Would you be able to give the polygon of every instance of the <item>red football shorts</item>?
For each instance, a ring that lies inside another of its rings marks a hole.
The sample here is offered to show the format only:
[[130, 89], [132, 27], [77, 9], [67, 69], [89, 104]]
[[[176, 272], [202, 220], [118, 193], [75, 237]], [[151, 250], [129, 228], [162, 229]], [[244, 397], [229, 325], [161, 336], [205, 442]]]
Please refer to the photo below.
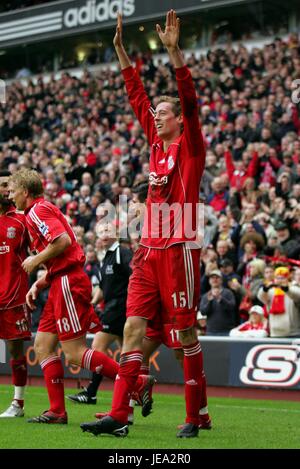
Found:
[[161, 316], [163, 324], [170, 324], [177, 330], [184, 330], [194, 326], [199, 299], [200, 289], [200, 249], [190, 249], [184, 243], [174, 245], [166, 249], [155, 249], [142, 246], [135, 253], [132, 263], [133, 272], [129, 281], [127, 304], [127, 316], [138, 316], [154, 322], [157, 315]]
[[89, 278], [81, 268], [73, 270], [62, 276], [57, 276], [52, 279], [48, 298], [41, 317], [38, 329], [39, 332], [49, 332], [57, 335], [60, 341], [72, 340], [84, 335], [88, 332], [95, 333], [101, 330], [100, 322], [91, 304], [91, 283]]
[[29, 340], [31, 337], [31, 317], [26, 304], [25, 304], [12, 308], [0, 310], [0, 339], [9, 340], [15, 340], [19, 339], [24, 340]]
[[182, 349], [182, 346], [179, 340], [178, 334], [178, 330], [175, 330], [173, 324], [164, 324], [158, 329], [148, 326], [146, 330], [145, 338], [160, 344], [162, 344], [171, 349]]

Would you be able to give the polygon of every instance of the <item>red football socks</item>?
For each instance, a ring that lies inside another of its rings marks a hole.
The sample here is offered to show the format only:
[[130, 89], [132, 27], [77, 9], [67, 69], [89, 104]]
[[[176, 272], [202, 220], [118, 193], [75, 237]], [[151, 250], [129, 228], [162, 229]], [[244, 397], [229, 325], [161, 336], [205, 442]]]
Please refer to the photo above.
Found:
[[18, 359], [12, 359], [11, 358], [10, 363], [12, 370], [12, 379], [13, 385], [18, 386], [25, 386], [27, 381], [27, 366], [26, 357], [24, 356]]
[[112, 408], [110, 414], [115, 420], [123, 423], [127, 423], [128, 415], [128, 409], [131, 393], [135, 388], [143, 356], [140, 350], [128, 352], [121, 354], [119, 371], [115, 381]]
[[10, 363], [12, 370], [12, 382], [15, 387], [14, 400], [18, 402], [19, 406], [23, 408], [24, 404], [24, 399], [25, 387], [27, 380], [27, 366], [26, 357], [24, 356], [18, 359], [10, 359]]
[[44, 376], [48, 393], [50, 404], [50, 411], [60, 415], [65, 414], [64, 389], [64, 373], [62, 364], [61, 359], [57, 356], [51, 356], [41, 362], [41, 366]]
[[201, 346], [198, 340], [196, 343], [187, 346], [183, 346], [184, 354], [184, 371], [185, 389], [186, 411], [186, 423], [193, 423], [194, 425], [198, 425], [199, 419], [199, 411], [201, 406], [201, 402], [205, 399], [202, 395], [203, 371], [203, 360]]
[[119, 368], [119, 364], [114, 360], [103, 353], [95, 350], [90, 349], [86, 349], [84, 353], [82, 358], [82, 362], [81, 366], [84, 368], [92, 371], [114, 380], [118, 372]]

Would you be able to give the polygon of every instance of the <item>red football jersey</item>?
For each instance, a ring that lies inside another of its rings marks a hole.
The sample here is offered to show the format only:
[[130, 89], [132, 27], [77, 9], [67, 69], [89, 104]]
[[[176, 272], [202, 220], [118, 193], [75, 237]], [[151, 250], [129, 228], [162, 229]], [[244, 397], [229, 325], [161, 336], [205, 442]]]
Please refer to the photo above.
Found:
[[22, 263], [27, 256], [28, 237], [26, 227], [26, 220], [24, 215], [20, 214], [12, 207], [4, 214], [0, 216], [0, 305], [0, 309], [6, 309], [15, 307], [25, 303], [26, 294], [29, 288], [28, 281], [28, 276], [22, 267]]
[[27, 225], [31, 242], [31, 250], [39, 252], [43, 250], [57, 238], [64, 233], [68, 234], [72, 243], [61, 255], [51, 259], [46, 262], [49, 277], [66, 272], [77, 266], [83, 266], [85, 261], [85, 256], [82, 249], [76, 240], [75, 235], [63, 214], [56, 206], [42, 198], [37, 198], [32, 205], [25, 210]]
[[126, 68], [123, 73], [128, 94], [131, 105], [146, 135], [151, 146], [149, 185], [147, 207], [142, 234], [141, 244], [147, 247], [164, 248], [176, 243], [196, 240], [198, 215], [199, 189], [205, 162], [205, 146], [200, 127], [196, 94], [191, 74], [188, 67], [176, 68], [176, 77], [183, 118], [184, 129], [181, 135], [169, 146], [168, 151], [164, 152], [162, 140], [158, 137], [154, 120], [154, 111], [148, 98], [141, 81], [135, 70], [131, 67]]

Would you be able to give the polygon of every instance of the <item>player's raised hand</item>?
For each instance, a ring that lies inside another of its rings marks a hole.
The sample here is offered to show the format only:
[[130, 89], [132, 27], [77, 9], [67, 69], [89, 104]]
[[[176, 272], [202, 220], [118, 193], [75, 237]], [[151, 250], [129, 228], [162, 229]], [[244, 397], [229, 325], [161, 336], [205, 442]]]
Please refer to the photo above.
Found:
[[117, 23], [115, 35], [113, 41], [114, 46], [115, 48], [124, 46], [123, 45], [122, 36], [122, 15], [119, 11], [118, 14], [117, 19]]
[[170, 49], [175, 48], [178, 46], [180, 30], [180, 20], [177, 16], [175, 10], [169, 10], [166, 17], [165, 31], [162, 30], [159, 24], [156, 25], [156, 29], [161, 41], [165, 47]]

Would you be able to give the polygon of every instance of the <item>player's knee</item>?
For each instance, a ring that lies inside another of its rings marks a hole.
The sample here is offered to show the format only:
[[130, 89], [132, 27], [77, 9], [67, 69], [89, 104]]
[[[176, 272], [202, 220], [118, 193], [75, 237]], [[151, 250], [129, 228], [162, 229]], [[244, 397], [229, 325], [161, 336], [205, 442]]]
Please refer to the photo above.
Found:
[[197, 334], [195, 327], [193, 327], [182, 331], [179, 331], [179, 339], [182, 345], [190, 345], [194, 343], [197, 339], [198, 341]]
[[79, 347], [75, 350], [72, 346], [69, 350], [67, 347], [63, 347], [63, 350], [66, 362], [73, 365], [80, 366], [81, 366], [83, 356], [86, 350], [86, 347]]
[[140, 340], [142, 341], [145, 334], [146, 328], [146, 320], [142, 318], [136, 317], [131, 317], [127, 319], [127, 320], [124, 327], [124, 338], [127, 342], [133, 340], [133, 341]]
[[39, 362], [49, 357], [53, 352], [52, 348], [48, 347], [47, 344], [44, 343], [40, 340], [34, 342], [34, 350], [35, 354], [38, 359]]
[[7, 341], [7, 344], [8, 350], [12, 358], [16, 360], [20, 358], [24, 355], [23, 342], [24, 341], [13, 340], [15, 341]]
[[77, 363], [80, 361], [78, 357], [73, 353], [69, 351], [64, 351], [65, 359], [69, 364], [71, 364], [76, 365], [81, 363]]

